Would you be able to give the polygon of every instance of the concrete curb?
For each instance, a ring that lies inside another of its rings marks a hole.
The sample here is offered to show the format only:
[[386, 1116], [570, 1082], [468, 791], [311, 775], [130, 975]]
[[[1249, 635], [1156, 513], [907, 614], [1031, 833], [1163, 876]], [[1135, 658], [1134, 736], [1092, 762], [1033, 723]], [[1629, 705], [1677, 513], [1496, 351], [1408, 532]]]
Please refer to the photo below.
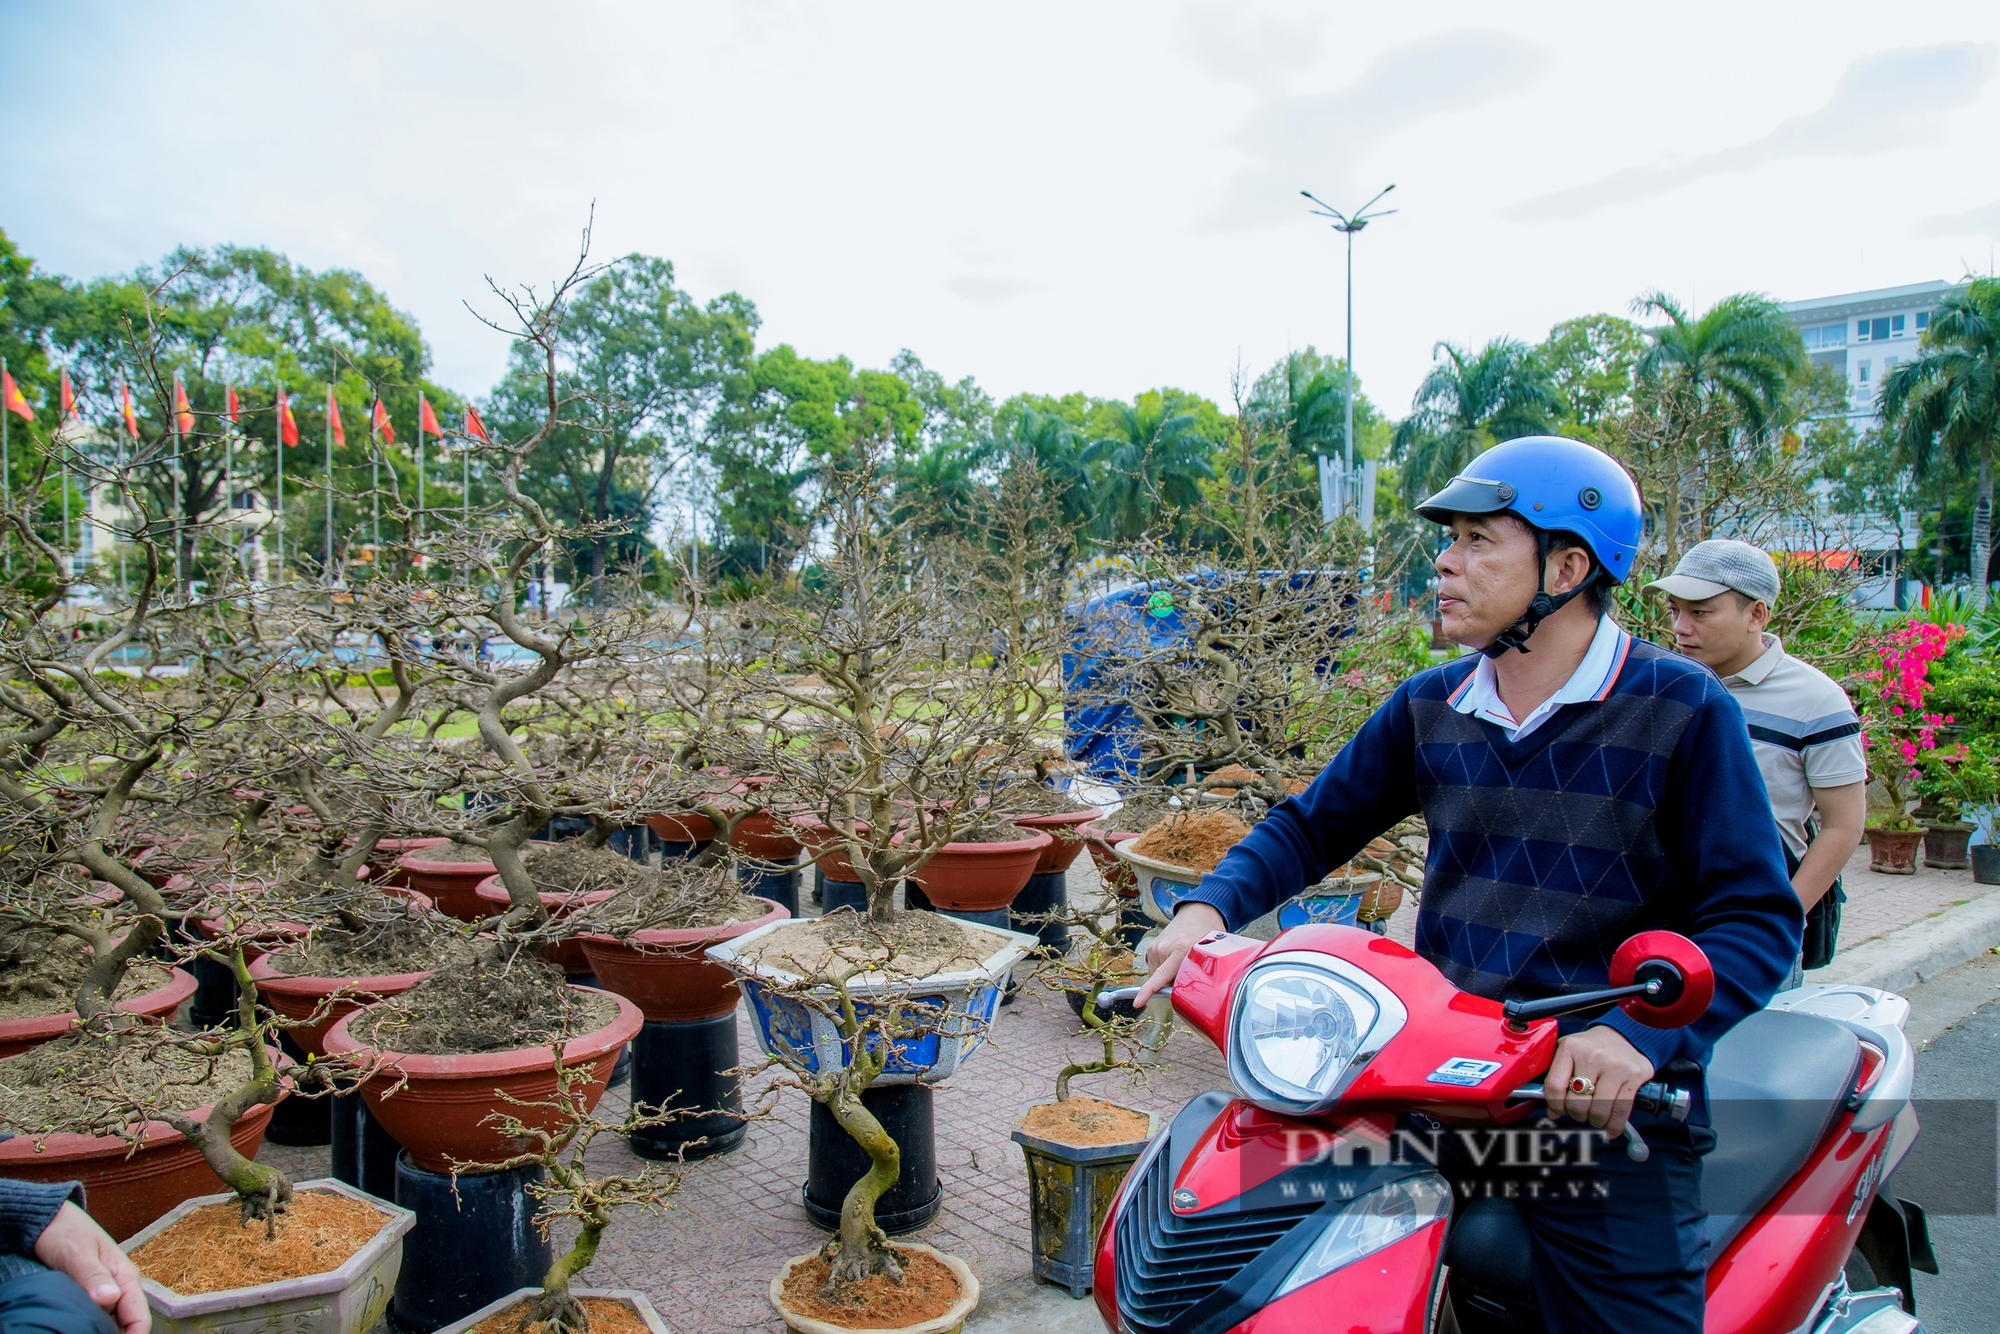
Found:
[[1808, 973], [1808, 982], [1846, 982], [1897, 991], [1942, 974], [2000, 945], [2000, 892], [1990, 892], [1977, 899], [1959, 904], [1838, 954], [1828, 967]]

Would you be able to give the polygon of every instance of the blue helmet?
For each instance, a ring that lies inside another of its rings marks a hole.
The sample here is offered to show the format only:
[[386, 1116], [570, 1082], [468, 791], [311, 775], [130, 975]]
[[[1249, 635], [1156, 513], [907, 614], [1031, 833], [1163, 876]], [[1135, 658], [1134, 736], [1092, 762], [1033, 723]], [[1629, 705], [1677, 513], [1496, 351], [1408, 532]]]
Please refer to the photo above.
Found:
[[[1644, 528], [1639, 490], [1630, 475], [1609, 455], [1589, 444], [1554, 436], [1528, 436], [1505, 441], [1477, 456], [1464, 472], [1416, 508], [1418, 513], [1435, 523], [1448, 524], [1453, 514], [1511, 513], [1535, 529], [1545, 565], [1550, 532], [1570, 532], [1585, 544], [1605, 582], [1621, 583], [1628, 577]], [[1539, 623], [1588, 586], [1590, 581], [1567, 594], [1553, 598], [1541, 587], [1521, 623], [1501, 636], [1486, 652], [1495, 657], [1512, 647], [1527, 652], [1525, 641]]]

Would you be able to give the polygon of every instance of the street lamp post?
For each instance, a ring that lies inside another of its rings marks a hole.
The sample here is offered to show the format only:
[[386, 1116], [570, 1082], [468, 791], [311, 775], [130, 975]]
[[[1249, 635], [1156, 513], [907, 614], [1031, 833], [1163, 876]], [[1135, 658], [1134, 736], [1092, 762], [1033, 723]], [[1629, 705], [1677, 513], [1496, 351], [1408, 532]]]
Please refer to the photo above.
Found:
[[1392, 183], [1360, 208], [1349, 214], [1333, 208], [1303, 189], [1300, 193], [1318, 207], [1312, 210], [1314, 215], [1331, 218], [1335, 230], [1344, 234], [1346, 241], [1346, 344], [1345, 367], [1345, 432], [1343, 481], [1351, 486], [1354, 462], [1353, 419], [1353, 236], [1376, 218], [1395, 213], [1395, 208], [1370, 212], [1396, 186]]

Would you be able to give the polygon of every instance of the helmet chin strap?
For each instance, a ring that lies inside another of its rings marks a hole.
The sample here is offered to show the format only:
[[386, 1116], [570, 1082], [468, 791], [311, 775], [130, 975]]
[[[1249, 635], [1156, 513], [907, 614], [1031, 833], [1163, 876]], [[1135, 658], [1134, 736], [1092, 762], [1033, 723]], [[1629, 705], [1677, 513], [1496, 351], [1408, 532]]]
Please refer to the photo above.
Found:
[[1543, 621], [1583, 592], [1590, 582], [1588, 577], [1575, 588], [1565, 593], [1551, 596], [1546, 590], [1546, 563], [1549, 552], [1549, 536], [1546, 530], [1536, 529], [1538, 584], [1537, 591], [1524, 615], [1512, 626], [1500, 633], [1493, 642], [1480, 651], [1487, 657], [1495, 660], [1510, 650], [1517, 650], [1524, 654], [1531, 652], [1526, 643]]

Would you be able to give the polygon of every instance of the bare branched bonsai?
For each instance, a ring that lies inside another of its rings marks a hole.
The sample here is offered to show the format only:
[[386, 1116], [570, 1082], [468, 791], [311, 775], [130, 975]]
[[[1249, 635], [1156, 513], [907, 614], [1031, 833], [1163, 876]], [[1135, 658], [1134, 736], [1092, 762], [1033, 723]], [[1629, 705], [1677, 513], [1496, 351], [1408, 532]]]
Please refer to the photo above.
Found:
[[681, 1186], [682, 1168], [647, 1165], [635, 1174], [594, 1174], [585, 1163], [591, 1143], [605, 1133], [628, 1139], [635, 1132], [672, 1122], [680, 1113], [634, 1105], [621, 1122], [598, 1118], [585, 1099], [591, 1076], [590, 1066], [564, 1066], [561, 1044], [555, 1045], [557, 1088], [548, 1100], [527, 1103], [502, 1093], [511, 1106], [550, 1114], [530, 1124], [504, 1107], [486, 1118], [512, 1140], [531, 1146], [502, 1162], [454, 1164], [454, 1170], [508, 1171], [530, 1166], [542, 1167], [546, 1178], [526, 1188], [537, 1199], [536, 1226], [546, 1239], [556, 1219], [571, 1218], [580, 1225], [576, 1242], [556, 1259], [543, 1278], [541, 1294], [517, 1323], [518, 1330], [543, 1322], [563, 1334], [589, 1330], [588, 1314], [571, 1292], [572, 1282], [592, 1263], [616, 1210], [631, 1206], [662, 1213]]

